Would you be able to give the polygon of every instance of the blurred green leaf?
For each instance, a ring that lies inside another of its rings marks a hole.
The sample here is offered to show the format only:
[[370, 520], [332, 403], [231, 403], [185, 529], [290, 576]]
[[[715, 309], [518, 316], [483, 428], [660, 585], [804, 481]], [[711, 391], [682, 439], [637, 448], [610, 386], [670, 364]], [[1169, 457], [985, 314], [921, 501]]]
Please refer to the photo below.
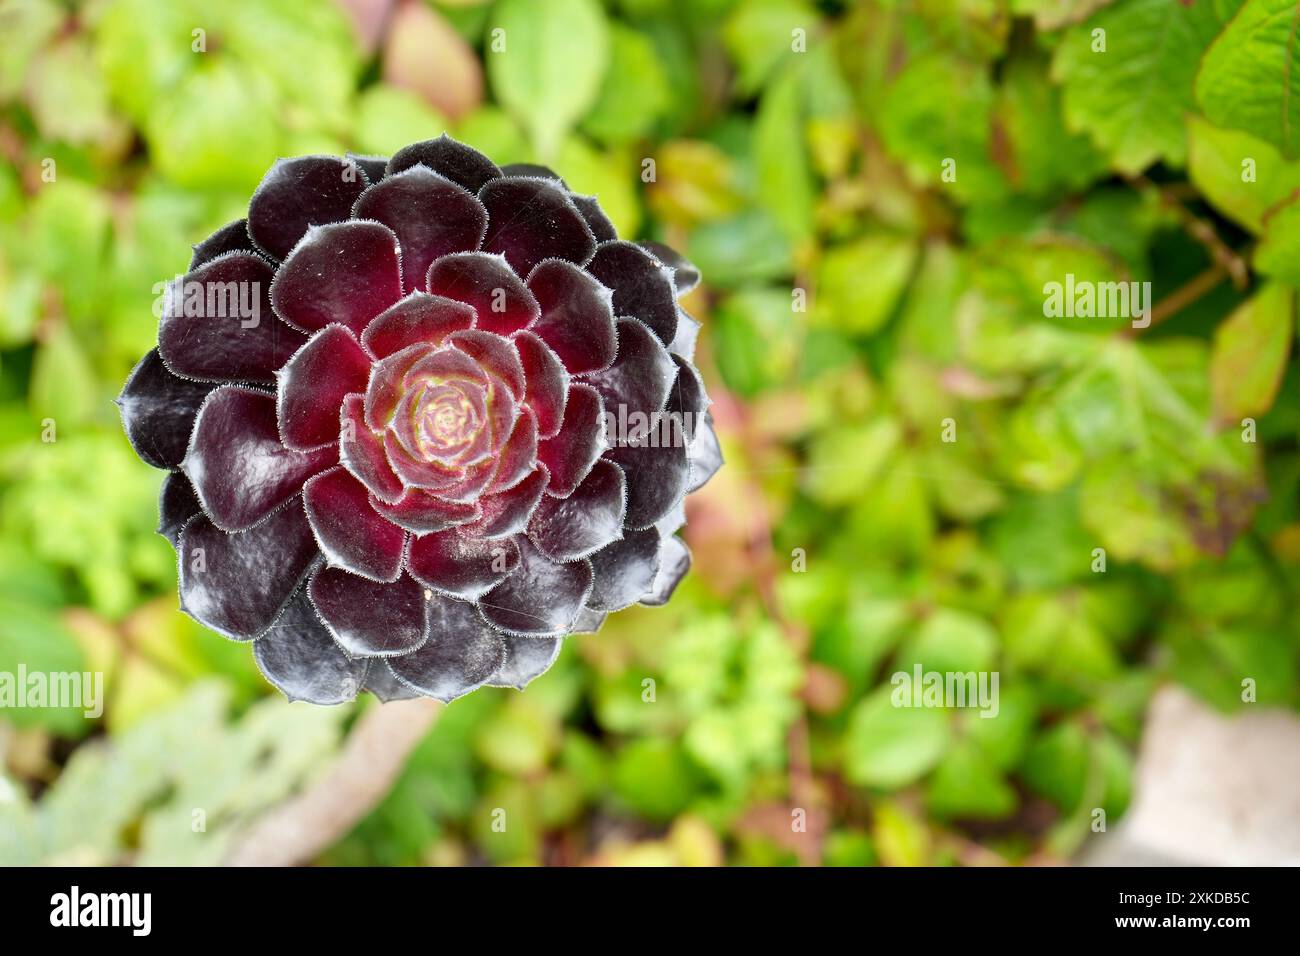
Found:
[[920, 866], [927, 864], [930, 851], [930, 835], [924, 822], [899, 803], [887, 801], [875, 804], [872, 837], [883, 864], [889, 866]]
[[785, 274], [791, 267], [791, 250], [788, 242], [773, 219], [759, 211], [750, 211], [733, 219], [703, 224], [690, 235], [687, 247], [688, 258], [705, 274], [709, 275], [711, 284], [726, 286], [769, 279]]
[[770, 86], [759, 107], [754, 126], [753, 144], [759, 199], [796, 246], [811, 239], [815, 224], [813, 213], [816, 193], [804, 134], [803, 70], [791, 68], [782, 72]]
[[1236, 425], [1243, 417], [1263, 415], [1272, 406], [1289, 354], [1296, 320], [1295, 289], [1276, 282], [1263, 286], [1218, 327], [1215, 333], [1209, 369], [1215, 417], [1220, 423]]
[[0, 102], [14, 97], [26, 83], [27, 74], [33, 60], [59, 28], [64, 15], [60, 5], [52, 0], [9, 0], [0, 6], [0, 24], [5, 34], [5, 56], [0, 59]]
[[1193, 182], [1224, 215], [1254, 232], [1261, 232], [1265, 213], [1300, 188], [1300, 162], [1285, 162], [1274, 147], [1246, 132], [1217, 128], [1196, 115], [1188, 118], [1188, 156], [1189, 174]]
[[815, 32], [819, 19], [816, 11], [808, 5], [797, 0], [742, 0], [730, 15], [722, 31], [722, 37], [739, 69], [739, 85], [742, 92], [753, 94], [763, 86], [780, 63], [800, 55], [794, 48], [801, 34], [804, 52], [810, 36]]
[[274, 94], [265, 76], [259, 73], [249, 75], [231, 62], [221, 61], [207, 68], [190, 72], [157, 107], [151, 110], [145, 130], [151, 156], [157, 168], [177, 184], [190, 187], [234, 187], [251, 191], [280, 153], [280, 124], [274, 112]]
[[427, 104], [410, 92], [378, 84], [364, 91], [357, 100], [354, 140], [356, 151], [362, 154], [388, 156], [409, 143], [442, 135], [446, 128], [446, 121]]
[[1123, 173], [1136, 174], [1159, 159], [1180, 167], [1187, 158], [1182, 118], [1194, 108], [1192, 85], [1200, 57], [1221, 26], [1222, 20], [1212, 3], [1169, 3], [1164, 0], [1131, 0], [1102, 8], [1082, 23], [1069, 29], [1056, 51], [1051, 75], [1062, 84], [1066, 119], [1071, 129], [1086, 131]]
[[1005, 146], [999, 155], [996, 136], [994, 153], [1009, 181], [1019, 192], [1033, 196], [1085, 187], [1091, 181], [1104, 175], [1106, 163], [1084, 136], [1069, 133], [1061, 116], [1060, 93], [1048, 80], [1047, 58], [1040, 56], [1012, 58], [1003, 71], [994, 120], [1005, 139]]
[[713, 335], [720, 347], [719, 362], [723, 376], [730, 388], [747, 397], [789, 383], [794, 372], [798, 349], [797, 333], [790, 293], [779, 289], [753, 288], [741, 291], [727, 298], [714, 316]]
[[1221, 126], [1247, 130], [1278, 147], [1289, 158], [1300, 156], [1300, 110], [1290, 89], [1290, 72], [1300, 54], [1300, 39], [1295, 28], [1295, 9], [1290, 0], [1247, 0], [1205, 54], [1196, 77], [1196, 99], [1210, 121]]
[[868, 834], [857, 830], [839, 830], [828, 835], [825, 844], [823, 861], [826, 866], [843, 867], [867, 867], [875, 865], [877, 861], [874, 846]]
[[903, 433], [897, 422], [889, 418], [881, 418], [869, 424], [855, 427], [845, 427], [824, 431], [816, 437], [810, 449], [808, 480], [809, 493], [817, 500], [831, 506], [847, 504], [857, 500], [863, 487], [870, 484], [891, 459]]
[[1171, 510], [1161, 505], [1159, 487], [1149, 478], [1134, 475], [1131, 462], [1113, 459], [1098, 464], [1089, 470], [1081, 486], [1080, 507], [1084, 522], [1107, 552], [1110, 560], [1140, 560], [1156, 568], [1167, 569], [1188, 563], [1195, 557], [1196, 551], [1190, 531]]
[[36, 852], [45, 863], [109, 864], [123, 861], [128, 833], [138, 832], [137, 862], [142, 865], [213, 865], [221, 860], [240, 828], [254, 814], [286, 796], [333, 750], [346, 709], [294, 706], [277, 699], [262, 702], [232, 726], [224, 722], [227, 699], [218, 683], [200, 684], [168, 710], [159, 713], [110, 741], [102, 740], [78, 750], [36, 811]]
[[1084, 796], [1088, 781], [1090, 757], [1088, 736], [1077, 723], [1069, 722], [1060, 724], [1042, 733], [1032, 744], [1021, 768], [1024, 777], [1032, 789], [1052, 802], [1061, 810], [1067, 812], [1077, 807]]
[[1033, 734], [1039, 713], [1034, 693], [1027, 684], [1017, 683], [1006, 686], [1000, 680], [996, 712], [992, 710], [968, 710], [963, 713], [962, 736], [978, 749], [981, 761], [998, 770], [1011, 771], [1018, 765]]
[[27, 79], [28, 101], [41, 133], [48, 138], [83, 144], [93, 143], [104, 140], [113, 133], [113, 120], [108, 108], [108, 97], [94, 60], [92, 48], [84, 37], [70, 37], [40, 53], [30, 66]]
[[942, 188], [964, 201], [996, 199], [1006, 191], [1006, 181], [992, 158], [991, 134], [994, 92], [984, 65], [938, 53], [928, 53], [906, 64], [894, 80], [878, 123], [886, 147], [904, 163], [912, 180]]
[[610, 23], [610, 62], [617, 65], [606, 72], [598, 97], [583, 122], [583, 129], [599, 140], [613, 144], [619, 144], [645, 136], [668, 107], [671, 95], [665, 73], [652, 40], [644, 34], [619, 23]]
[[735, 214], [743, 204], [737, 182], [739, 176], [734, 160], [713, 143], [691, 140], [673, 140], [661, 146], [655, 158], [655, 177], [648, 189], [649, 205], [665, 223], [687, 225], [697, 221], [712, 222]]
[[96, 27], [97, 39], [96, 54], [114, 100], [138, 124], [144, 124], [161, 95], [172, 88], [196, 65], [198, 55], [192, 51], [193, 32], [204, 19], [189, 0], [161, 5], [145, 0], [121, 0], [104, 6]]
[[1294, 197], [1281, 205], [1273, 208], [1264, 219], [1265, 232], [1254, 256], [1254, 265], [1257, 270], [1287, 284], [1293, 289], [1300, 289], [1300, 198]]
[[[5, 719], [20, 727], [40, 726], [71, 737], [83, 736], [92, 726], [84, 714], [92, 709], [91, 703], [83, 698], [81, 707], [55, 707], [53, 693], [58, 683], [54, 675], [65, 674], [75, 678], [78, 688], [89, 691], [82, 680], [83, 658], [74, 639], [53, 613], [46, 609], [30, 605], [16, 598], [0, 595], [0, 688], [5, 688], [5, 696], [12, 695], [0, 709]], [[46, 700], [37, 706], [20, 706], [19, 701], [32, 701], [28, 693], [39, 688], [43, 690]], [[28, 679], [24, 688], [19, 686], [25, 675]]]
[[610, 47], [609, 30], [603, 11], [594, 0], [553, 0], [544, 7], [526, 0], [501, 0], [494, 8], [491, 31], [499, 30], [504, 49], [493, 49], [496, 38], [490, 36], [486, 57], [489, 76], [498, 99], [529, 131], [539, 160], [548, 161], [556, 154], [564, 135], [595, 103], [608, 62]]
[[95, 379], [86, 356], [65, 325], [53, 331], [38, 349], [33, 366], [29, 403], [34, 412], [43, 419], [50, 418], [59, 426], [67, 428], [83, 423], [93, 412], [97, 391]]
[[517, 699], [502, 708], [480, 728], [477, 737], [477, 751], [486, 764], [506, 773], [521, 775], [535, 773], [545, 767], [553, 751], [558, 745], [559, 727], [522, 699]]
[[943, 818], [998, 819], [1011, 815], [1018, 803], [1016, 794], [986, 757], [975, 746], [965, 742], [958, 742], [950, 749], [936, 768], [926, 788], [926, 804], [930, 811]]
[[895, 706], [891, 699], [897, 688], [887, 686], [880, 688], [864, 699], [853, 709], [844, 740], [844, 770], [849, 780], [858, 785], [894, 790], [915, 782], [936, 766], [948, 750], [950, 739], [948, 712], [942, 708]]
[[[916, 246], [906, 238], [887, 235], [873, 235], [849, 244], [837, 246], [826, 255], [821, 264], [812, 318], [815, 323], [854, 334], [869, 334], [878, 330], [891, 315], [911, 277], [917, 254]], [[872, 277], [871, 283], [861, 281], [866, 274]]]
[[909, 610], [904, 602], [896, 598], [875, 598], [865, 597], [852, 602], [844, 615], [838, 614], [817, 631], [813, 648], [813, 659], [836, 668], [848, 681], [851, 694], [856, 696], [873, 683], [878, 665], [897, 644], [909, 619]]
[[55, 290], [56, 299], [73, 319], [95, 315], [101, 304], [99, 293], [110, 220], [109, 201], [103, 192], [88, 184], [69, 178], [62, 178], [45, 186], [29, 206], [25, 241], [18, 253], [19, 261], [26, 264]]
[[997, 633], [987, 622], [977, 616], [953, 610], [940, 608], [926, 616], [912, 637], [904, 643], [895, 661], [898, 670], [910, 672], [917, 664], [925, 671], [952, 672], [987, 672], [992, 666], [998, 643]]
[[1077, 495], [1071, 491], [1055, 494], [1016, 497], [1004, 512], [995, 519], [991, 527], [991, 539], [999, 558], [1021, 584], [1031, 587], [1057, 585], [1082, 577], [1089, 569], [1094, 538], [1088, 534], [1079, 520]]
[[630, 742], [617, 753], [612, 771], [611, 783], [617, 796], [637, 813], [655, 821], [666, 821], [685, 809], [701, 782], [699, 772], [685, 756], [677, 744], [667, 739], [644, 738]]

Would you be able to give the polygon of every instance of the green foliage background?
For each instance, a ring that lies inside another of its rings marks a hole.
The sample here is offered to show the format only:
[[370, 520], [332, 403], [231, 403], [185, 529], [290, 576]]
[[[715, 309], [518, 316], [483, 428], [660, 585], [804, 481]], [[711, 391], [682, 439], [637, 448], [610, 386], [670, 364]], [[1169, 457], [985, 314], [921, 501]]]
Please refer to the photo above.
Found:
[[[702, 359], [730, 465], [691, 504], [695, 571], [666, 609], [623, 612], [598, 635], [570, 639], [556, 668], [523, 693], [483, 690], [447, 708], [383, 804], [322, 858], [327, 863], [583, 862], [908, 864], [1038, 860], [1071, 854], [1087, 835], [1093, 807], [1124, 812], [1144, 705], [1156, 683], [1175, 679], [1222, 708], [1237, 706], [1248, 677], [1262, 706], [1296, 706], [1300, 556], [1300, 379], [1292, 353], [1300, 270], [1300, 77], [1292, 0], [607, 0], [407, 0], [386, 33], [329, 1], [0, 0], [0, 671], [103, 669], [110, 696], [101, 721], [54, 709], [0, 713], [0, 861], [212, 863], [247, 820], [319, 772], [359, 708], [316, 709], [273, 699], [247, 654], [176, 613], [174, 556], [153, 530], [160, 476], [135, 460], [110, 402], [133, 362], [154, 343], [156, 286], [185, 269], [190, 244], [243, 213], [249, 193], [278, 155], [385, 152], [447, 130], [502, 162], [544, 161], [603, 203], [624, 236], [660, 238], [687, 252], [706, 278], [685, 305], [705, 322]], [[999, 670], [1000, 716], [889, 706], [889, 675], [919, 662], [929, 670]], [[1043, 317], [1043, 285], [1079, 281], [1150, 281], [1157, 310], [1149, 330], [1118, 320]], [[491, 829], [493, 809], [507, 810], [506, 833]]]

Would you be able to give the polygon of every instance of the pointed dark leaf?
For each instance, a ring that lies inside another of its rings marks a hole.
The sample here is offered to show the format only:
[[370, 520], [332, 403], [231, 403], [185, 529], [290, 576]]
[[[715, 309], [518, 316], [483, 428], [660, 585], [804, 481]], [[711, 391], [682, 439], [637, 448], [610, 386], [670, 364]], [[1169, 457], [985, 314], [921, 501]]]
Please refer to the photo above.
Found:
[[422, 287], [429, 267], [437, 258], [453, 252], [478, 250], [487, 228], [487, 212], [474, 194], [457, 184], [423, 166], [414, 166], [396, 173], [366, 190], [357, 201], [353, 214], [358, 218], [375, 220], [391, 228], [400, 241], [405, 293]]
[[388, 583], [371, 581], [337, 568], [320, 568], [311, 577], [308, 590], [312, 603], [339, 645], [352, 657], [387, 657], [409, 653], [423, 644], [429, 635], [426, 617], [426, 603], [423, 587], [406, 575]]
[[562, 643], [562, 639], [553, 639], [529, 637], [503, 636], [505, 651], [504, 661], [487, 682], [488, 686], [515, 688], [521, 690], [551, 667], [558, 656]]
[[541, 315], [531, 331], [544, 341], [559, 358], [568, 372], [575, 375], [607, 368], [614, 362], [618, 347], [610, 290], [582, 269], [561, 259], [548, 259], [538, 264], [528, 278], [528, 287], [539, 303]]
[[616, 315], [634, 317], [645, 323], [666, 346], [673, 341], [677, 329], [678, 312], [671, 268], [666, 267], [653, 256], [633, 243], [617, 240], [600, 244], [587, 267], [589, 272], [613, 291], [613, 305]]
[[593, 634], [599, 632], [608, 616], [608, 612], [600, 612], [584, 607], [580, 611], [572, 629], [572, 633], [577, 634], [589, 633]]
[[514, 429], [505, 443], [496, 453], [497, 466], [491, 483], [485, 490], [485, 494], [495, 494], [512, 488], [532, 472], [535, 466], [538, 441], [535, 417], [530, 409], [523, 408], [516, 421]]
[[452, 503], [474, 503], [491, 481], [496, 465], [491, 457], [468, 467], [448, 470], [434, 463], [413, 459], [391, 432], [384, 435], [385, 450], [389, 463], [407, 486], [426, 490]]
[[303, 493], [305, 510], [320, 549], [329, 564], [369, 579], [385, 582], [395, 581], [400, 573], [406, 534], [372, 507], [368, 490], [342, 467], [336, 467], [315, 476], [305, 484]]
[[387, 660], [386, 664], [398, 679], [421, 694], [447, 702], [481, 686], [501, 668], [506, 654], [503, 636], [495, 632], [478, 617], [474, 604], [435, 594], [429, 600], [430, 635], [428, 641], [413, 653]]
[[356, 162], [329, 156], [304, 156], [276, 161], [259, 185], [249, 204], [248, 231], [253, 241], [274, 258], [284, 260], [310, 227], [347, 220], [356, 201], [368, 185], [366, 174]]
[[447, 255], [432, 264], [426, 278], [427, 290], [431, 293], [466, 303], [475, 308], [477, 317], [476, 327], [482, 330], [508, 335], [529, 326], [537, 320], [540, 310], [535, 298], [503, 257], [485, 252], [469, 252]]
[[671, 352], [684, 358], [688, 361], [693, 361], [697, 340], [701, 327], [701, 323], [679, 308], [677, 332], [669, 348]]
[[171, 472], [164, 479], [160, 492], [158, 533], [167, 538], [175, 549], [178, 545], [180, 532], [191, 518], [201, 513], [201, 506], [189, 481], [183, 473]]
[[661, 544], [659, 568], [650, 592], [639, 600], [644, 605], [658, 606], [667, 603], [677, 586], [689, 570], [691, 562], [691, 553], [680, 537], [672, 536], [663, 539]]
[[171, 371], [184, 377], [207, 381], [273, 382], [275, 371], [306, 341], [306, 336], [282, 322], [272, 311], [270, 294], [273, 278], [271, 266], [257, 254], [235, 251], [210, 260], [168, 288], [159, 327], [159, 353]]
[[652, 591], [659, 565], [660, 537], [657, 531], [652, 529], [627, 532], [623, 538], [598, 551], [590, 557], [594, 579], [592, 594], [586, 603], [588, 607], [597, 611], [616, 611], [632, 605]]
[[378, 183], [385, 178], [389, 157], [365, 155], [360, 155], [349, 152], [346, 157], [362, 169], [371, 185]]
[[586, 264], [597, 247], [591, 230], [563, 187], [546, 178], [505, 177], [488, 182], [479, 192], [479, 198], [488, 210], [489, 224], [483, 247], [486, 251], [503, 255], [518, 275], [527, 276], [536, 265], [546, 258], [561, 258], [580, 265]]
[[271, 286], [271, 302], [276, 314], [295, 327], [312, 333], [332, 323], [343, 324], [359, 337], [370, 321], [399, 300], [402, 294], [402, 272], [397, 238], [388, 227], [376, 222], [354, 220], [311, 228], [289, 255], [278, 271]]
[[528, 531], [531, 540], [541, 551], [554, 560], [564, 562], [586, 557], [620, 538], [626, 506], [625, 480], [620, 467], [607, 461], [599, 461], [568, 498], [543, 497], [532, 517]]
[[531, 332], [517, 332], [514, 339], [525, 373], [526, 381], [524, 403], [536, 416], [539, 439], [553, 438], [562, 425], [567, 399], [570, 377], [559, 359], [543, 341]]
[[[606, 413], [619, 424], [619, 443], [627, 443], [638, 439], [638, 430], [644, 435], [658, 424], [657, 413], [663, 411], [676, 375], [676, 368], [670, 354], [650, 329], [636, 319], [620, 318], [618, 322], [618, 355], [609, 368], [584, 377], [583, 381], [595, 388], [601, 395]], [[640, 428], [624, 428], [624, 423], [634, 421], [629, 417], [638, 413]]]
[[364, 690], [368, 691], [383, 703], [398, 700], [408, 700], [422, 696], [412, 688], [398, 680], [385, 661], [371, 661], [365, 679]]
[[214, 385], [180, 378], [168, 371], [155, 348], [144, 356], [129, 376], [117, 401], [128, 440], [139, 457], [152, 467], [169, 469], [177, 466], [184, 457], [197, 412]]
[[724, 461], [720, 445], [714, 428], [707, 416], [700, 422], [693, 442], [688, 450], [690, 473], [687, 489], [688, 494], [693, 492], [704, 486], [721, 467]]
[[398, 501], [404, 490], [404, 486], [389, 465], [382, 437], [369, 429], [364, 414], [364, 396], [358, 392], [345, 397], [340, 416], [340, 462], [380, 500], [388, 502]]
[[664, 417], [660, 424], [660, 443], [665, 445], [668, 441], [681, 441], [690, 447], [701, 427], [705, 425], [710, 402], [699, 374], [691, 364], [680, 356], [673, 354], [672, 358], [677, 370], [676, 376], [666, 403]]
[[419, 344], [439, 346], [453, 332], [472, 328], [475, 321], [475, 310], [465, 303], [420, 291], [411, 293], [372, 320], [361, 336], [361, 342], [377, 358], [384, 358], [400, 351], [409, 346]]
[[590, 229], [597, 243], [615, 240], [618, 238], [616, 229], [611, 221], [601, 208], [595, 196], [575, 195], [570, 196]]
[[233, 251], [254, 252], [254, 246], [247, 230], [247, 220], [239, 219], [219, 229], [207, 238], [193, 247], [193, 253], [189, 268], [191, 272], [221, 255]]
[[195, 517], [184, 527], [178, 548], [181, 609], [206, 626], [234, 640], [247, 641], [258, 637], [272, 625], [295, 590], [320, 556], [300, 503], [296, 499], [254, 529], [232, 534], [221, 531], [204, 516]]
[[538, 443], [538, 460], [548, 468], [552, 477], [546, 494], [556, 497], [567, 497], [587, 474], [606, 447], [605, 424], [600, 396], [591, 386], [576, 383], [570, 388], [562, 427], [554, 438]]
[[517, 484], [507, 490], [494, 494], [488, 494], [479, 499], [478, 505], [482, 518], [462, 528], [464, 533], [471, 536], [485, 538], [499, 538], [519, 533], [525, 530], [549, 482], [549, 472], [544, 465], [540, 465]]
[[394, 524], [415, 534], [420, 535], [441, 531], [476, 521], [481, 514], [478, 504], [453, 503], [417, 488], [406, 489], [402, 497], [392, 504], [376, 499], [372, 503], [374, 508]]
[[610, 449], [606, 457], [621, 466], [627, 476], [628, 504], [625, 522], [629, 528], [642, 529], [652, 526], [672, 510], [685, 494], [690, 472], [686, 448], [677, 442], [666, 446], [644, 445], [626, 445]]
[[488, 623], [506, 632], [520, 636], [559, 637], [570, 631], [591, 591], [592, 573], [590, 563], [585, 559], [564, 563], [555, 562], [536, 549], [527, 538], [520, 537], [519, 542], [520, 561], [518, 567], [502, 582], [486, 594], [479, 603], [480, 612]]
[[513, 341], [497, 334], [476, 329], [452, 334], [449, 338], [451, 344], [476, 360], [483, 369], [505, 382], [516, 400], [523, 400], [525, 388], [525, 374], [519, 354]]
[[350, 659], [337, 645], [316, 615], [304, 591], [300, 590], [271, 629], [254, 643], [253, 652], [257, 666], [267, 680], [283, 692], [290, 701], [303, 701], [320, 705], [333, 705], [353, 700], [361, 688], [369, 665], [367, 661]]
[[501, 170], [485, 155], [445, 135], [438, 138], [420, 142], [404, 147], [392, 156], [388, 165], [388, 175], [421, 164], [476, 194], [490, 180], [501, 176]]
[[513, 539], [491, 540], [469, 537], [454, 529], [411, 539], [407, 564], [410, 574], [426, 586], [439, 592], [470, 600], [476, 599], [506, 578], [519, 564], [519, 548]]
[[637, 244], [651, 254], [663, 264], [673, 269], [673, 282], [677, 295], [682, 296], [690, 292], [699, 284], [701, 276], [697, 268], [678, 252], [665, 244], [654, 241], [645, 241]]
[[339, 412], [346, 395], [366, 389], [372, 363], [350, 330], [335, 323], [319, 331], [295, 354], [277, 374], [277, 417], [280, 436], [288, 448], [305, 451], [339, 440], [340, 431]]
[[338, 447], [331, 445], [312, 452], [292, 451], [281, 443], [276, 424], [275, 397], [269, 393], [241, 386], [225, 385], [211, 393], [198, 414], [189, 450], [181, 466], [193, 485], [207, 515], [221, 530], [238, 531], [252, 527], [299, 492], [304, 482], [313, 475], [337, 463]]

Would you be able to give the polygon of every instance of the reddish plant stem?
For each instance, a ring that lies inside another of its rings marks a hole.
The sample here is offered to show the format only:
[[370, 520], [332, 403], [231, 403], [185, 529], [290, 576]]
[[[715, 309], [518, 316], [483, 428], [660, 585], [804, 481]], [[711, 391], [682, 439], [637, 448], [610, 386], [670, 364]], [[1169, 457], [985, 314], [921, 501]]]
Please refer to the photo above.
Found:
[[359, 717], [334, 763], [323, 776], [301, 793], [276, 806], [256, 821], [240, 838], [225, 861], [229, 866], [290, 866], [308, 862], [345, 835], [383, 799], [403, 769], [406, 759], [435, 721], [442, 707], [437, 701], [421, 698], [372, 706]]

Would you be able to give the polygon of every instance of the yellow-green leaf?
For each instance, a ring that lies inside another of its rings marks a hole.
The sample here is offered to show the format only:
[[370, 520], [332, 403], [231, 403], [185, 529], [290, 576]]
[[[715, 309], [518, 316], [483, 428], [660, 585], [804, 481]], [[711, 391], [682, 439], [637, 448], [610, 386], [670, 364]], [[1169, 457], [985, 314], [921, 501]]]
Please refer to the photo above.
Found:
[[1223, 424], [1237, 422], [1243, 417], [1261, 415], [1270, 408], [1277, 393], [1289, 352], [1294, 322], [1295, 292], [1291, 287], [1278, 283], [1268, 283], [1241, 305], [1216, 330], [1212, 349], [1210, 371], [1213, 407], [1216, 419]]
[[1270, 275], [1294, 288], [1300, 288], [1300, 190], [1289, 201], [1274, 208], [1264, 216], [1264, 235], [1254, 254], [1254, 265], [1259, 272]]
[[1195, 96], [1208, 118], [1219, 125], [1245, 129], [1277, 146], [1289, 158], [1300, 156], [1300, 84], [1296, 83], [1300, 56], [1300, 33], [1296, 30], [1300, 11], [1294, 0], [1248, 0], [1206, 52], [1196, 79]]

